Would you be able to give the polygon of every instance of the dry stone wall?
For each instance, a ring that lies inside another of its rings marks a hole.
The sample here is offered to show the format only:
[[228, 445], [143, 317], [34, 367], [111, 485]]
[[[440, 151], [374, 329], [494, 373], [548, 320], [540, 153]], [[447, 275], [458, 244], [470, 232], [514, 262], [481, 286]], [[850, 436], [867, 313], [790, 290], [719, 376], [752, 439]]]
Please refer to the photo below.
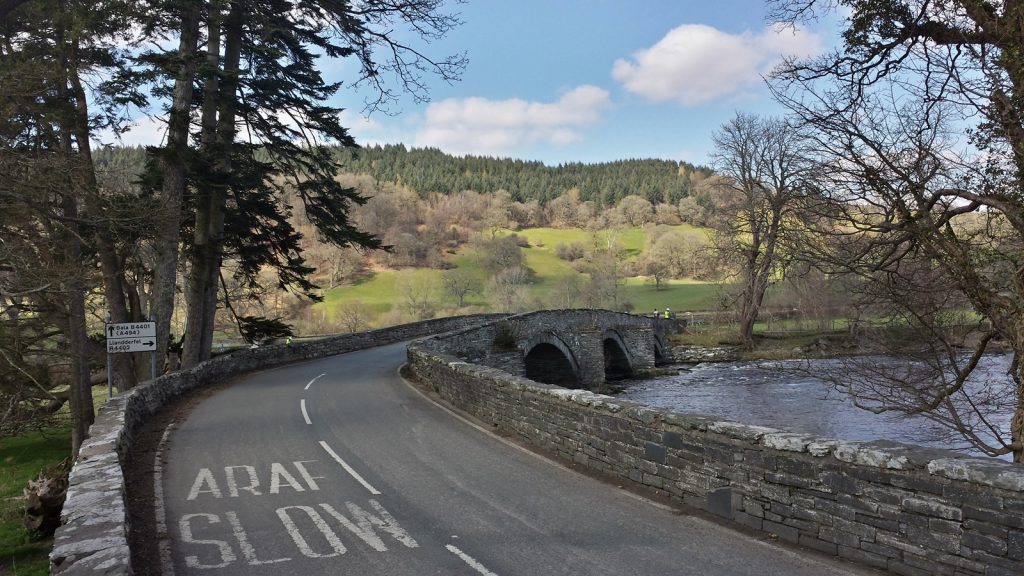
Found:
[[51, 575], [127, 575], [132, 573], [127, 534], [123, 463], [133, 444], [133, 438], [150, 417], [169, 404], [195, 391], [224, 381], [246, 372], [384, 345], [474, 325], [506, 315], [479, 315], [432, 320], [367, 332], [241, 351], [207, 361], [192, 369], [167, 375], [110, 400], [101, 408], [71, 472], [68, 494], [62, 513], [62, 526], [58, 529], [50, 556]]
[[574, 366], [581, 385], [592, 388], [599, 386], [605, 381], [605, 361], [603, 343], [606, 338], [615, 338], [628, 356], [632, 370], [640, 372], [654, 367], [654, 330], [651, 318], [605, 310], [569, 309], [525, 313], [509, 317], [501, 321], [481, 326], [477, 330], [452, 332], [446, 342], [450, 353], [470, 363], [499, 368], [509, 373], [522, 376], [526, 374], [524, 358], [537, 344], [546, 343], [558, 346]]
[[473, 364], [457, 356], [463, 344], [492, 337], [491, 327], [463, 330], [418, 341], [409, 347], [409, 365], [418, 378], [447, 402], [504, 432], [547, 452], [653, 490], [747, 527], [776, 535], [779, 539], [899, 574], [922, 576], [929, 574], [1007, 576], [1024, 574], [1024, 470], [1019, 466], [988, 459], [962, 457], [951, 452], [885, 442], [844, 442], [724, 421], [717, 418], [651, 408], [602, 395], [538, 383], [492, 367]]

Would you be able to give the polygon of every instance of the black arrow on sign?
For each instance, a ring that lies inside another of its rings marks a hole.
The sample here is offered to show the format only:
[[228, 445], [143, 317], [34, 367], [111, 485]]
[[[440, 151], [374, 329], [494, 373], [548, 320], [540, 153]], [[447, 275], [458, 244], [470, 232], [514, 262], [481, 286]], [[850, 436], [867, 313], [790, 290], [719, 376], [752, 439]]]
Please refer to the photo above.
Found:
[[142, 344], [146, 346], [152, 346], [155, 344], [154, 341], [150, 341], [148, 342], [143, 342]]

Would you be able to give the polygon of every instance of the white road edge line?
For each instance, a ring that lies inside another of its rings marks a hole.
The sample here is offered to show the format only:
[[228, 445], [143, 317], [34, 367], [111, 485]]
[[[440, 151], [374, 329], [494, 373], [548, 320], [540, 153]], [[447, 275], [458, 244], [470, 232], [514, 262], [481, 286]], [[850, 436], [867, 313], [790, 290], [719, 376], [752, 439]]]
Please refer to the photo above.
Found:
[[[450, 408], [436, 401], [401, 375], [399, 368], [398, 376], [406, 385], [410, 389], [421, 396], [428, 402], [469, 426], [478, 430], [499, 442], [550, 465], [576, 474], [580, 473], [567, 467], [556, 461], [539, 454], [496, 434], [491, 430], [477, 424]], [[780, 546], [773, 542], [752, 537], [749, 542], [776, 552], [816, 564], [831, 567], [831, 565], [819, 560], [802, 556], [796, 552]], [[618, 492], [625, 496], [664, 511], [678, 513], [678, 509], [650, 499], [618, 486]], [[687, 518], [696, 524], [700, 524], [710, 530], [718, 530], [735, 533], [734, 529], [721, 525], [700, 517], [691, 515]]]
[[300, 407], [304, 420], [307, 425], [311, 425], [311, 421], [306, 408], [305, 399], [300, 399]]
[[483, 576], [496, 576], [498, 575], [490, 571], [476, 560], [463, 552], [454, 545], [448, 544], [445, 548], [457, 556], [477, 572]]
[[326, 375], [325, 373], [324, 373], [317, 376], [310, 381], [304, 388], [304, 390], [309, 390], [310, 386], [318, 379]]
[[[493, 439], [540, 461], [557, 468], [578, 474], [581, 472], [573, 470], [554, 460], [530, 450], [508, 439], [496, 434], [491, 430], [479, 425], [447, 406], [437, 401], [402, 376], [399, 369], [398, 376], [406, 385], [410, 389], [421, 396], [428, 402], [469, 426], [482, 432]], [[618, 491], [623, 495], [659, 509], [670, 512], [678, 512], [676, 508], [650, 499], [625, 489], [620, 486]]]
[[157, 446], [154, 456], [153, 474], [154, 482], [154, 500], [156, 528], [161, 566], [161, 573], [165, 576], [174, 576], [174, 571], [170, 545], [170, 535], [167, 528], [162, 481], [162, 466], [161, 459], [167, 443], [173, 424], [166, 427]]
[[319, 443], [324, 450], [337, 462], [342, 466], [344, 470], [367, 489], [372, 495], [379, 495], [382, 493], [377, 490], [364, 479], [335, 452], [332, 449], [325, 441], [319, 441]]

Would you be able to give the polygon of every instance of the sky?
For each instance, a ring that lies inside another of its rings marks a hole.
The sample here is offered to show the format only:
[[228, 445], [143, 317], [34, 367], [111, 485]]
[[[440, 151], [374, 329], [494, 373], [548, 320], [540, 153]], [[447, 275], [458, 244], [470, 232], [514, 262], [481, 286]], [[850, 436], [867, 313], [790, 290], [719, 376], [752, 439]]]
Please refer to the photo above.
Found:
[[[418, 47], [435, 58], [465, 51], [469, 62], [459, 82], [450, 85], [429, 77], [430, 102], [419, 104], [406, 97], [387, 113], [364, 113], [365, 95], [345, 86], [332, 104], [347, 108], [341, 119], [360, 145], [402, 143], [410, 147], [433, 147], [454, 155], [481, 155], [541, 161], [549, 165], [572, 162], [596, 163], [622, 159], [659, 158], [709, 165], [712, 133], [740, 111], [766, 115], [781, 115], [781, 108], [772, 102], [763, 78], [785, 55], [810, 56], [822, 53], [837, 42], [829, 23], [817, 23], [817, 28], [776, 30], [768, 25], [763, 0], [470, 0], [460, 4], [449, 2], [444, 9], [459, 13], [463, 24], [442, 40]], [[324, 60], [322, 70], [327, 80], [348, 82], [354, 79], [352, 62]], [[158, 136], [153, 126], [142, 122], [138, 130], [124, 139], [128, 143], [152, 143]]]

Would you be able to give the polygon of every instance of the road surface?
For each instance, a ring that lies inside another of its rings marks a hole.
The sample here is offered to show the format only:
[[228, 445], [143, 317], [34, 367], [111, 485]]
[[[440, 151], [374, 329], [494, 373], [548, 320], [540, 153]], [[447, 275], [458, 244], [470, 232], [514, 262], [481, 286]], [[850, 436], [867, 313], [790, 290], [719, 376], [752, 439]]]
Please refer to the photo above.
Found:
[[399, 378], [396, 371], [405, 358], [405, 345], [393, 345], [252, 374], [200, 402], [185, 419], [165, 431], [154, 485], [162, 574], [273, 575], [569, 575], [830, 575], [876, 574], [829, 558], [793, 550], [746, 536], [710, 521], [662, 506], [565, 468], [484, 431], [440, 407]]

